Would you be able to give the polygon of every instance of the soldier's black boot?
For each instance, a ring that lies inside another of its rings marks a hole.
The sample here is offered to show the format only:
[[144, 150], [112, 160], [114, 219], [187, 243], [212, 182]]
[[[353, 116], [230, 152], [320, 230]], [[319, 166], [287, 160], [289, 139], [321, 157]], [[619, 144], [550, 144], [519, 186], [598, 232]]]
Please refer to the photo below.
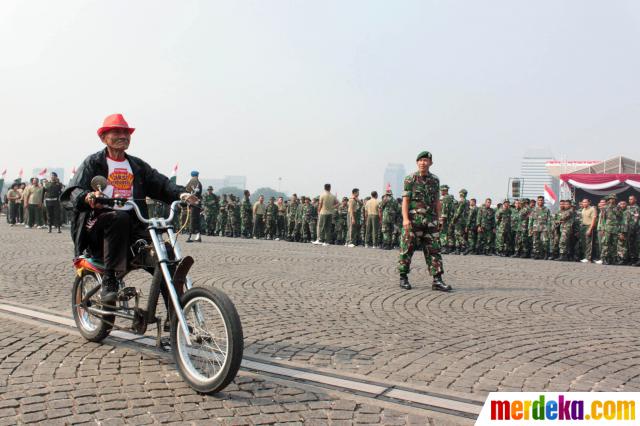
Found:
[[452, 290], [451, 286], [444, 283], [440, 275], [434, 277], [432, 285], [432, 290], [434, 290], [448, 292]]
[[193, 242], [192, 237], [191, 239], [192, 235], [190, 232], [189, 235], [186, 241], [184, 242], [189, 243]]
[[460, 251], [459, 248], [456, 248], [453, 253], [453, 254], [458, 255], [460, 255]]
[[118, 287], [116, 278], [114, 273], [107, 272], [103, 277], [102, 281], [101, 294], [101, 301], [104, 307], [115, 308], [115, 304], [117, 296]]
[[59, 225], [57, 228], [57, 233], [61, 233], [61, 228]]
[[466, 255], [465, 256], [471, 253], [471, 249], [469, 248], [465, 249], [462, 253], [462, 255]]
[[569, 261], [569, 260], [566, 254], [563, 254], [561, 255], [555, 260], [560, 261]]
[[412, 288], [409, 282], [407, 275], [400, 275], [400, 287], [403, 289], [408, 290], [412, 289]]
[[49, 226], [48, 229], [48, 233], [51, 233], [52, 231], [52, 226]]

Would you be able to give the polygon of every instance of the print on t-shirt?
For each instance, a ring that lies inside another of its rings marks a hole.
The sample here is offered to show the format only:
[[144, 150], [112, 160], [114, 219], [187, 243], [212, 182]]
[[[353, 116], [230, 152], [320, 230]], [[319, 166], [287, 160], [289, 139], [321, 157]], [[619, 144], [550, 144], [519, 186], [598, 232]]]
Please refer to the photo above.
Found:
[[[134, 176], [130, 164], [128, 160], [121, 161], [117, 161], [107, 158], [108, 168], [108, 175], [107, 179], [108, 183], [107, 187], [102, 191], [107, 197], [118, 198], [124, 198], [131, 199], [133, 195], [132, 192]], [[119, 210], [128, 210], [132, 208], [129, 206], [114, 206], [114, 209]]]

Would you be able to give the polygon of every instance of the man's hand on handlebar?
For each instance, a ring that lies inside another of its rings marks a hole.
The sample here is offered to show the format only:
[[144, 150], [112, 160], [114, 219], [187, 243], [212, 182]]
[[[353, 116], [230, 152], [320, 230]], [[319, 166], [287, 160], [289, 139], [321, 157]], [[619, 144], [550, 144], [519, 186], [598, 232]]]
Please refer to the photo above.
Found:
[[85, 198], [85, 203], [89, 205], [92, 209], [100, 209], [104, 207], [103, 205], [95, 201], [97, 200], [95, 199], [104, 198], [105, 196], [102, 192], [98, 191], [94, 191], [87, 194]]

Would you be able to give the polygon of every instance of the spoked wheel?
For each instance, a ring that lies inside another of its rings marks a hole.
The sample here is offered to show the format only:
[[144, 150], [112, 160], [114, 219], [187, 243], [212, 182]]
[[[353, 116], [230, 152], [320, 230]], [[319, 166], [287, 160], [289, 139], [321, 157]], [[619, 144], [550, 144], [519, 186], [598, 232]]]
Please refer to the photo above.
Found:
[[[99, 318], [88, 312], [88, 310], [80, 306], [83, 299], [89, 292], [100, 285], [96, 276], [94, 273], [87, 273], [80, 277], [76, 277], [72, 291], [72, 307], [73, 315], [76, 325], [83, 337], [92, 342], [99, 342], [108, 336], [112, 328], [112, 326], [104, 322]], [[90, 299], [87, 306], [99, 306], [99, 289]], [[105, 316], [105, 322], [114, 323], [114, 316]]]
[[235, 307], [229, 298], [222, 291], [212, 288], [195, 287], [185, 292], [181, 299], [184, 314], [190, 333], [191, 345], [188, 345], [175, 313], [172, 314], [171, 329], [171, 344], [177, 366], [184, 380], [194, 389], [203, 393], [215, 393], [226, 387], [235, 377], [240, 366], [243, 353], [243, 333], [241, 323]]

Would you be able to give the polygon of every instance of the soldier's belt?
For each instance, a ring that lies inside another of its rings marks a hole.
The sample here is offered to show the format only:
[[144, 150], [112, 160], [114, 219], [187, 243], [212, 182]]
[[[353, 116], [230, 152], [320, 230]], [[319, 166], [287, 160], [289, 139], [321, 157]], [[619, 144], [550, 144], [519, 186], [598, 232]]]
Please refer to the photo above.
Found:
[[427, 210], [422, 208], [418, 209], [411, 209], [409, 212], [409, 213], [414, 214], [426, 214], [427, 212]]

